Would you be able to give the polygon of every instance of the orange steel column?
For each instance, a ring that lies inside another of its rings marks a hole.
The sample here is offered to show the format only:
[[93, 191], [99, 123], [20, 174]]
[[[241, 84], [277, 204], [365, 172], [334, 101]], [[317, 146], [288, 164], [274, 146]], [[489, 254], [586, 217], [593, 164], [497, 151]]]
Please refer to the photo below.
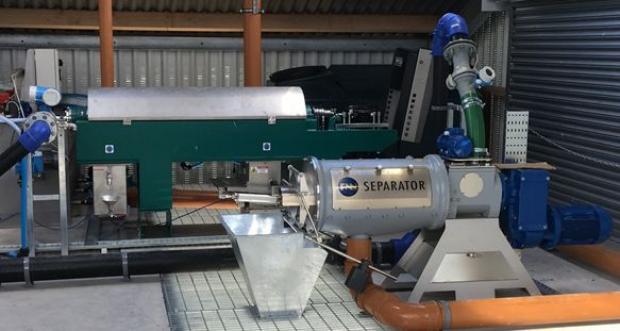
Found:
[[100, 48], [100, 60], [101, 82], [101, 87], [113, 87], [114, 85], [113, 34], [112, 0], [98, 0]]
[[261, 36], [262, 25], [261, 18], [262, 13], [261, 9], [262, 7], [261, 0], [244, 0], [243, 6], [244, 20], [244, 30], [243, 34], [244, 38], [244, 86], [262, 86], [262, 59]]

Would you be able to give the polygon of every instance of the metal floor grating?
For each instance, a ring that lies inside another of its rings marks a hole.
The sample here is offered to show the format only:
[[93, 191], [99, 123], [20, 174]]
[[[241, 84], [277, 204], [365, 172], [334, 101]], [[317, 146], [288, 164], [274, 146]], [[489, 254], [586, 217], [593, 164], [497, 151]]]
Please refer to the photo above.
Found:
[[[174, 221], [174, 224], [180, 225], [199, 224], [216, 224], [220, 223], [219, 219], [219, 215], [236, 214], [240, 213], [238, 209], [202, 209]], [[165, 224], [165, 212], [154, 212], [156, 213], [151, 213], [147, 216], [147, 220], [152, 224], [162, 225]], [[184, 215], [195, 210], [194, 208], [172, 208], [171, 213], [173, 219], [181, 215]]]
[[256, 319], [250, 308], [249, 296], [242, 273], [240, 269], [224, 269], [202, 272], [180, 273], [163, 275], [162, 284], [171, 331], [192, 330], [270, 330], [276, 331], [297, 330], [386, 330], [371, 317], [361, 313], [344, 284], [344, 276], [340, 267], [325, 264], [302, 318], [298, 319]]

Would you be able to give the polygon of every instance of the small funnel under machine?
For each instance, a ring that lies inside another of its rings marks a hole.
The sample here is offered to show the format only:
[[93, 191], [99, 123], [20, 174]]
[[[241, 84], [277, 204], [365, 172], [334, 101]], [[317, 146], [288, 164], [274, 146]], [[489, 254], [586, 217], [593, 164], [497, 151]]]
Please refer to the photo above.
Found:
[[251, 298], [258, 314], [262, 318], [275, 318], [300, 317], [303, 312], [327, 256], [327, 252], [305, 238], [303, 233], [295, 232], [285, 227], [281, 214], [276, 213], [228, 215], [222, 216], [222, 222], [230, 236], [233, 247], [237, 260], [245, 278]]

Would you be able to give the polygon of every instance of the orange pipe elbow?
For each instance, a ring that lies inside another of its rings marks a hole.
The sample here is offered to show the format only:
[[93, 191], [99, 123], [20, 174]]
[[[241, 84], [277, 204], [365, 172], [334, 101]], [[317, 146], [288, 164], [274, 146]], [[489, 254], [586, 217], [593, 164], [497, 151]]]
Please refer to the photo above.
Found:
[[369, 285], [362, 293], [357, 295], [356, 300], [359, 307], [370, 314], [380, 322], [398, 330], [441, 330], [443, 325], [443, 315], [439, 304], [433, 301], [421, 304], [412, 304], [401, 300], [395, 295], [384, 291], [381, 287], [374, 285]]

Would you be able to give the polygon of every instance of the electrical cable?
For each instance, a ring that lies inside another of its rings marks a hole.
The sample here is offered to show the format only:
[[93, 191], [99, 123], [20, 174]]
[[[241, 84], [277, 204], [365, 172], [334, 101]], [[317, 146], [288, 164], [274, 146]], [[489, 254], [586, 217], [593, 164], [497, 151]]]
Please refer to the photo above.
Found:
[[20, 114], [22, 118], [25, 118], [26, 117], [22, 107], [21, 105], [21, 101], [19, 95], [19, 91], [17, 87], [16, 80], [16, 73], [12, 73], [10, 77], [14, 88], [14, 96], [16, 97], [18, 106], [18, 111]]
[[[67, 229], [70, 230], [78, 227], [82, 225], [86, 220], [90, 218], [90, 215], [86, 215], [88, 216], [85, 216], [79, 221], [73, 224], [69, 225]], [[62, 229], [59, 227], [55, 227], [47, 225], [45, 225], [39, 222], [35, 219], [33, 219], [34, 223], [41, 227], [51, 230], [55, 231], [59, 231]]]
[[609, 161], [604, 160], [594, 157], [583, 154], [572, 150], [566, 147], [543, 135], [539, 132], [535, 130], [530, 128], [529, 131], [542, 140], [548, 144], [561, 150], [572, 155], [594, 163], [598, 164], [612, 168], [620, 169], [620, 163]]
[[4, 222], [7, 221], [12, 218], [20, 214], [18, 213], [15, 213], [11, 214], [5, 217], [4, 218], [0, 217], [0, 222]]

